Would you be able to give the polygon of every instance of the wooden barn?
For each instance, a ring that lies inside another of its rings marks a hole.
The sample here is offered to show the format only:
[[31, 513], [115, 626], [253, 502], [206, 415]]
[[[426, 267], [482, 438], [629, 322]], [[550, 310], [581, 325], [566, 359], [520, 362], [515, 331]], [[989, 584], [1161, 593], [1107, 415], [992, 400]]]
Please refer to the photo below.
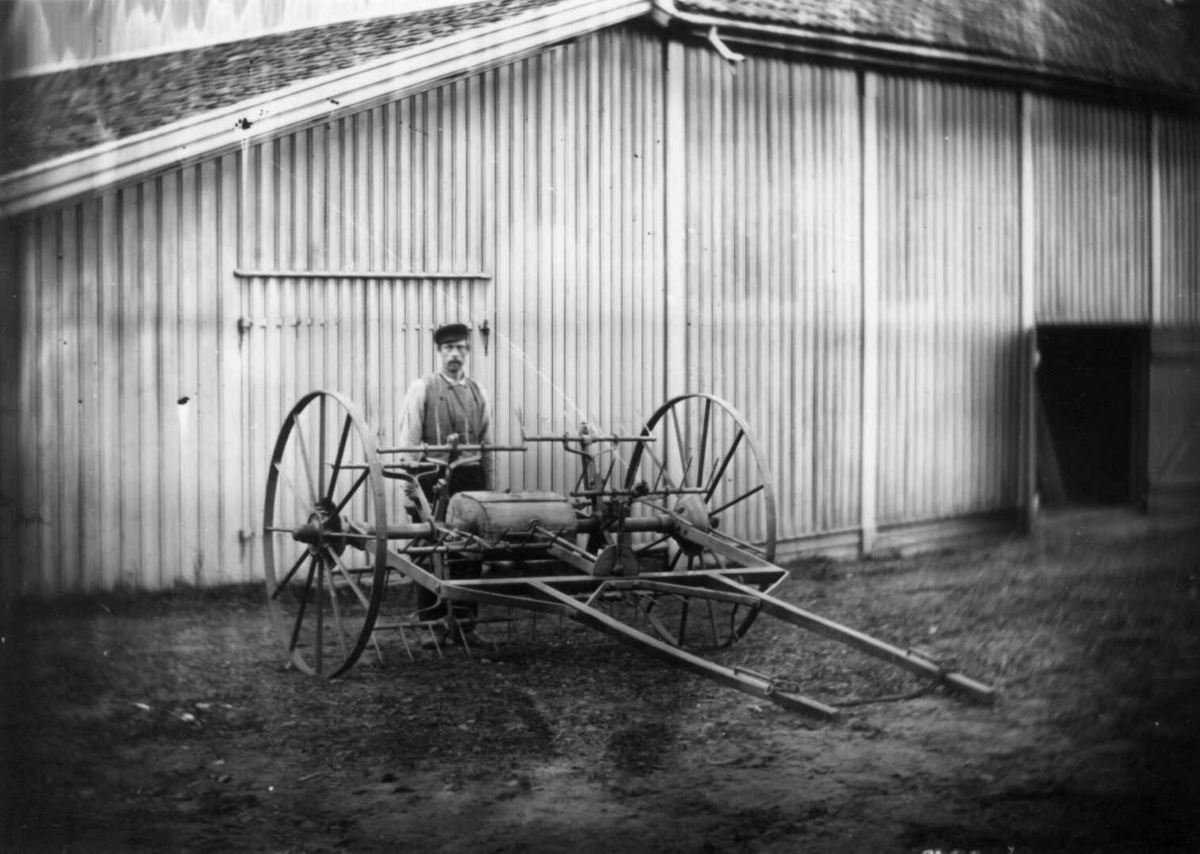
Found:
[[[781, 553], [868, 554], [1027, 525], [1040, 502], [1116, 502], [1160, 512], [1200, 507], [1200, 21], [1197, 3], [1166, 0], [1015, 0], [1001, 4], [944, 0], [482, 0], [468, 4], [326, 25], [4, 79], [0, 180], [0, 531], [4, 592], [38, 594], [244, 582], [261, 578], [261, 501], [271, 447], [287, 408], [308, 389], [334, 388], [360, 403], [382, 439], [392, 435], [407, 382], [432, 367], [431, 329], [454, 318], [474, 327], [473, 373], [492, 392], [500, 441], [518, 440], [521, 427], [558, 431], [582, 422], [633, 431], [671, 394], [705, 390], [731, 401], [754, 427], [775, 473]], [[506, 460], [501, 486], [566, 490], [573, 475], [549, 449]]]

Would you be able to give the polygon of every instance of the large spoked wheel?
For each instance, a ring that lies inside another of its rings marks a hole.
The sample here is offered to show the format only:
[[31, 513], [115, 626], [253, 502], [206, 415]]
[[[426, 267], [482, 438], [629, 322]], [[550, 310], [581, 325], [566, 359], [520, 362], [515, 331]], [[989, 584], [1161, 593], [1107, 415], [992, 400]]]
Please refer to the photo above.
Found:
[[[641, 433], [654, 441], [637, 444], [630, 459], [624, 486], [631, 496], [630, 517], [670, 515], [701, 536], [702, 542], [675, 534], [637, 535], [630, 541], [644, 572], [688, 572], [711, 569], [730, 570], [739, 566], [720, 546], [726, 545], [764, 561], [773, 563], [776, 544], [776, 508], [772, 477], [752, 431], [743, 416], [723, 399], [707, 394], [687, 394], [669, 400], [650, 417]], [[638, 610], [658, 636], [676, 645], [726, 645], [740, 638], [758, 615], [758, 608], [669, 593], [639, 595]]]
[[335, 392], [317, 391], [305, 395], [286, 417], [275, 446], [267, 482], [264, 515], [264, 560], [269, 606], [274, 626], [292, 663], [305, 673], [333, 678], [349, 670], [371, 640], [387, 576], [386, 502], [383, 473], [372, 434], [356, 405]]

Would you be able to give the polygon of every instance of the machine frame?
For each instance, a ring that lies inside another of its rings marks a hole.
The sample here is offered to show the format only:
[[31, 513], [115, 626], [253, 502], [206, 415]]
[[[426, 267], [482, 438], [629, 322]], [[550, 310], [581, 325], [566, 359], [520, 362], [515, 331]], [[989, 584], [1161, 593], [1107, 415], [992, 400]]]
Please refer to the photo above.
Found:
[[[775, 563], [776, 515], [773, 480], [751, 428], [733, 406], [710, 394], [684, 394], [664, 402], [637, 435], [604, 435], [584, 424], [572, 434], [522, 436], [519, 445], [473, 445], [454, 436], [443, 446], [381, 447], [356, 404], [336, 392], [317, 390], [302, 397], [285, 418], [272, 456], [264, 507], [264, 558], [270, 615], [292, 665], [307, 673], [330, 678], [346, 674], [370, 646], [381, 660], [380, 633], [395, 630], [410, 657], [412, 632], [432, 637], [440, 655], [439, 636], [458, 641], [471, 652], [467, 626], [489, 619], [475, 611], [481, 606], [560, 615], [694, 673], [805, 715], [836, 719], [838, 708], [805, 696], [793, 681], [715, 662], [695, 650], [735, 644], [763, 614], [838, 641], [920, 676], [974, 702], [991, 704], [995, 689], [949, 669], [924, 653], [891, 644], [802, 609], [774, 595], [790, 574]], [[480, 463], [481, 454], [523, 453], [537, 443], [554, 443], [579, 461], [579, 478], [566, 496], [551, 492], [451, 492], [459, 468]], [[437, 605], [414, 611], [412, 594], [419, 586]], [[399, 522], [389, 514], [389, 503], [406, 506], [406, 518]]]

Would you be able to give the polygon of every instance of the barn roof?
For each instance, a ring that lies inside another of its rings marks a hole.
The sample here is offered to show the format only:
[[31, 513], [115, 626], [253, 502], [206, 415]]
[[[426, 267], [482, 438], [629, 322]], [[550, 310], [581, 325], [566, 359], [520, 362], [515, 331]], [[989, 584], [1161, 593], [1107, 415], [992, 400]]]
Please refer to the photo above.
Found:
[[1033, 73], [1083, 82], [1102, 83], [1119, 90], [1198, 98], [1200, 94], [1200, 0], [674, 0], [678, 17], [744, 22], [761, 31], [764, 25], [818, 40], [823, 36], [833, 45], [851, 38], [859, 47], [910, 46], [955, 52], [981, 63], [990, 61]]
[[206, 47], [0, 82], [0, 215], [13, 213], [114, 184], [181, 162], [235, 147], [250, 138], [343, 113], [602, 28], [648, 14], [650, 0], [481, 0], [470, 4], [281, 33]]
[[0, 82], [0, 213], [24, 210], [234, 146], [251, 137], [344, 112], [582, 34], [653, 13], [660, 24], [703, 29], [715, 26], [730, 39], [783, 41], [842, 56], [894, 57], [897, 61], [963, 65], [1102, 84], [1119, 91], [1169, 94], [1200, 102], [1200, 0], [724, 0], [480, 0], [472, 4], [294, 31], [194, 49]]
[[0, 175], [44, 158], [127, 136], [284, 88], [290, 85], [433, 42], [440, 37], [505, 21], [536, 7], [549, 5], [555, 0], [488, 0], [478, 4], [454, 6], [425, 12], [315, 27], [182, 51], [96, 65], [6, 81], [7, 132], [0, 150]]

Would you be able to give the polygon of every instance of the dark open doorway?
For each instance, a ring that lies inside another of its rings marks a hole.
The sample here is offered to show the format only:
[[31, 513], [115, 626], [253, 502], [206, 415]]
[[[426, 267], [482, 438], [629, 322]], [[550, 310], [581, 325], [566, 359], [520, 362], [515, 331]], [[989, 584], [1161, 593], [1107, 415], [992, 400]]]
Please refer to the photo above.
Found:
[[1038, 328], [1037, 339], [1039, 355], [1037, 385], [1041, 415], [1038, 434], [1038, 486], [1044, 504], [1142, 504], [1146, 482], [1144, 478], [1146, 335], [1143, 328], [1124, 326], [1087, 327], [1079, 326], [1047, 326]]

